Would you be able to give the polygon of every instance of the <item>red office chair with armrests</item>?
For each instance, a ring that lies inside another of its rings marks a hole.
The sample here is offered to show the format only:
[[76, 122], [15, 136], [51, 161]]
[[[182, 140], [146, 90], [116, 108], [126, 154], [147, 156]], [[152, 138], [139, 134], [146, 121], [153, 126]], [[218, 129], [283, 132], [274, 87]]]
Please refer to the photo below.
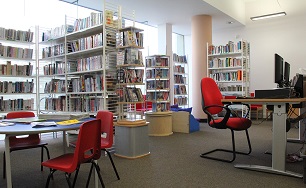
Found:
[[[75, 186], [75, 185], [79, 170], [82, 163], [92, 163], [96, 170], [102, 187], [105, 187], [100, 172], [99, 165], [94, 161], [99, 159], [101, 155], [100, 142], [101, 144], [101, 122], [99, 118], [94, 120], [88, 121], [83, 123], [80, 128], [76, 144], [76, 149], [75, 147], [74, 153], [70, 153], [64, 154], [55, 158], [42, 162], [42, 165], [51, 169], [50, 173], [47, 179], [45, 188], [49, 186], [50, 179], [55, 171], [59, 170], [65, 172], [66, 180], [70, 188]], [[74, 178], [73, 183], [71, 186], [70, 176], [74, 171], [76, 172]], [[89, 175], [88, 180], [91, 179]]]
[[[48, 159], [50, 159], [49, 151], [47, 147], [48, 143], [42, 142], [40, 138], [39, 134], [32, 134], [25, 137], [20, 137], [12, 136], [9, 138], [10, 152], [20, 150], [35, 148], [41, 147], [41, 162], [43, 161], [44, 151], [43, 149], [45, 149], [47, 154]], [[9, 112], [6, 116], [7, 119], [22, 118], [31, 117], [35, 117], [35, 115], [33, 112], [27, 111], [21, 111], [17, 112]], [[3, 154], [3, 178], [5, 178], [6, 174], [6, 168], [5, 155], [5, 151]], [[43, 166], [41, 166], [41, 171], [43, 171]]]
[[[245, 117], [233, 117], [238, 114], [232, 114], [231, 110], [229, 107], [231, 104], [225, 106], [221, 101], [222, 95], [215, 81], [211, 78], [202, 78], [201, 83], [202, 107], [203, 111], [207, 114], [208, 120], [208, 125], [214, 128], [219, 129], [230, 129], [232, 138], [232, 150], [222, 149], [217, 149], [204, 153], [200, 155], [201, 157], [220, 161], [227, 162], [232, 162], [236, 159], [236, 154], [242, 154], [246, 155], [250, 154], [252, 150], [248, 132], [248, 128], [250, 127], [252, 123], [250, 119], [246, 118], [249, 112], [249, 105], [243, 104], [241, 105], [246, 105], [248, 108], [248, 110]], [[245, 131], [247, 139], [249, 150], [247, 153], [241, 152], [236, 151], [235, 146], [234, 131]], [[232, 153], [233, 155], [232, 159], [229, 160], [216, 157], [212, 157], [207, 155], [217, 151], [220, 151]], [[219, 119], [214, 116], [218, 114], [225, 108], [226, 112], [224, 117]]]
[[113, 168], [116, 174], [118, 180], [120, 180], [120, 178], [114, 163], [110, 153], [107, 148], [111, 148], [113, 144], [113, 128], [114, 130], [113, 123], [113, 113], [109, 111], [103, 110], [101, 110], [97, 112], [97, 114], [96, 118], [101, 120], [101, 132], [104, 136], [101, 137], [101, 150], [102, 150], [108, 153], [107, 154], [111, 162]]

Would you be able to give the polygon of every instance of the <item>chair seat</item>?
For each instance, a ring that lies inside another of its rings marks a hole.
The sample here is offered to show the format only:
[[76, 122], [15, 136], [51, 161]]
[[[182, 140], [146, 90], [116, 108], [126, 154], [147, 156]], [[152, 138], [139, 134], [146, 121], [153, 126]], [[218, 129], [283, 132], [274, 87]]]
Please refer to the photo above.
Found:
[[38, 143], [36, 142], [28, 141], [30, 142], [23, 142], [12, 144], [11, 143], [10, 150], [10, 151], [14, 151], [26, 149], [35, 148], [42, 147], [48, 145], [48, 143], [39, 141]]
[[[229, 118], [229, 119], [226, 124], [226, 125], [229, 129], [236, 130], [244, 130], [248, 129], [251, 125], [252, 123], [250, 119], [237, 117], [231, 117], [233, 118]], [[215, 121], [214, 119], [215, 123], [218, 123], [222, 121], [222, 119], [216, 119]], [[211, 120], [210, 124], [213, 124], [213, 121], [212, 122]]]
[[[54, 169], [60, 170], [65, 172], [70, 173], [74, 172], [74, 169], [71, 168], [71, 166], [73, 162], [74, 154], [72, 153], [68, 153], [63, 155], [62, 155], [58, 157], [48, 160], [44, 162], [42, 162], [42, 165], [49, 168]], [[70, 171], [68, 170], [71, 169]]]

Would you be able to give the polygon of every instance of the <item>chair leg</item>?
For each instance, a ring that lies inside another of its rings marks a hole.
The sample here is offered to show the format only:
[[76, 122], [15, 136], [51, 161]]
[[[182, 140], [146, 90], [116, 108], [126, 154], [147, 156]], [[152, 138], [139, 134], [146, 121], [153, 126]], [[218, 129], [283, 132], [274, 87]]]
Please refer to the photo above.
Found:
[[50, 173], [49, 173], [45, 187], [46, 188], [50, 187], [49, 186], [49, 183], [52, 176], [53, 178], [53, 173], [57, 170], [51, 169], [50, 168]]
[[[41, 163], [43, 162], [43, 158], [44, 154], [43, 149], [47, 150], [46, 151], [48, 160], [50, 159], [50, 156], [48, 148], [46, 146], [42, 146], [41, 149]], [[43, 171], [43, 166], [41, 165], [41, 171]]]
[[[77, 176], [78, 178], [78, 175], [79, 171], [80, 167], [81, 166], [77, 167], [76, 172], [74, 178], [72, 187], [75, 187]], [[69, 175], [69, 177], [70, 177], [70, 176]]]
[[92, 163], [91, 166], [88, 177], [86, 185], [86, 188], [88, 188], [91, 177], [92, 171], [94, 166], [93, 165]]
[[7, 178], [6, 177], [6, 161], [5, 152], [3, 152], [3, 179]]
[[71, 186], [70, 178], [70, 174], [69, 173], [65, 173], [66, 180], [68, 184], [69, 188], [73, 188], [72, 184]]
[[98, 175], [100, 182], [102, 187], [105, 188], [105, 186], [101, 175], [99, 165], [93, 161], [92, 163], [94, 166]]
[[[201, 154], [200, 157], [205, 158], [206, 158], [219, 161], [226, 162], [230, 163], [234, 161], [236, 157], [236, 153], [237, 154], [249, 155], [250, 154], [252, 150], [249, 137], [248, 131], [246, 129], [246, 134], [248, 143], [249, 151], [247, 153], [238, 151], [236, 151], [235, 144], [234, 134], [234, 130], [231, 130], [232, 142], [232, 150], [222, 149], [217, 149]], [[224, 159], [215, 157], [207, 156], [207, 154], [210, 154], [217, 151], [220, 151], [232, 153], [233, 154], [232, 159], [228, 160], [229, 159]]]
[[106, 151], [108, 156], [110, 160], [114, 170], [116, 174], [118, 180], [120, 180], [120, 178], [114, 163], [110, 153], [107, 149], [102, 149], [105, 151]]

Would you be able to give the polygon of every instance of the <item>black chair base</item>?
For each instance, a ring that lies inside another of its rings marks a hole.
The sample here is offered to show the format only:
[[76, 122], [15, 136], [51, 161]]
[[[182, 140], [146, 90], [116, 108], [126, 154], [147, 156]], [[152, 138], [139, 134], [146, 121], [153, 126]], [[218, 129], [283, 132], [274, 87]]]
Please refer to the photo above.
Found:
[[106, 152], [107, 152], [107, 154], [111, 162], [112, 166], [114, 170], [118, 180], [120, 180], [120, 178], [114, 163], [110, 153], [107, 149], [101, 149]]
[[[233, 150], [221, 149], [215, 149], [211, 151], [201, 154], [200, 157], [215, 160], [225, 162], [231, 163], [232, 162], [236, 159], [236, 154], [248, 155], [250, 154], [252, 150], [250, 142], [249, 135], [247, 130], [245, 130], [248, 143], [249, 150], [248, 152], [244, 152], [236, 151], [235, 147], [234, 130], [231, 130], [232, 140], [232, 144]], [[215, 157], [207, 156], [207, 155], [218, 151], [222, 152], [226, 152], [231, 153], [233, 154], [232, 159], [226, 159]]]

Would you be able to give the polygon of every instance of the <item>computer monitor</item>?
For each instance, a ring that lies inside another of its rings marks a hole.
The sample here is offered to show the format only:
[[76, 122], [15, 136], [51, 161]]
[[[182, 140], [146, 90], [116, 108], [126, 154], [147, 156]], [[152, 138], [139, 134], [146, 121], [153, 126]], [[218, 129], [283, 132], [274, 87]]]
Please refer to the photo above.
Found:
[[284, 87], [290, 87], [290, 64], [287, 62], [285, 62], [284, 69]]
[[278, 86], [276, 87], [281, 88], [283, 88], [284, 80], [284, 74], [283, 76], [284, 71], [283, 64], [284, 64], [283, 62], [283, 58], [279, 55], [275, 53], [275, 68], [274, 66], [275, 70], [274, 69], [275, 77], [275, 82]]

